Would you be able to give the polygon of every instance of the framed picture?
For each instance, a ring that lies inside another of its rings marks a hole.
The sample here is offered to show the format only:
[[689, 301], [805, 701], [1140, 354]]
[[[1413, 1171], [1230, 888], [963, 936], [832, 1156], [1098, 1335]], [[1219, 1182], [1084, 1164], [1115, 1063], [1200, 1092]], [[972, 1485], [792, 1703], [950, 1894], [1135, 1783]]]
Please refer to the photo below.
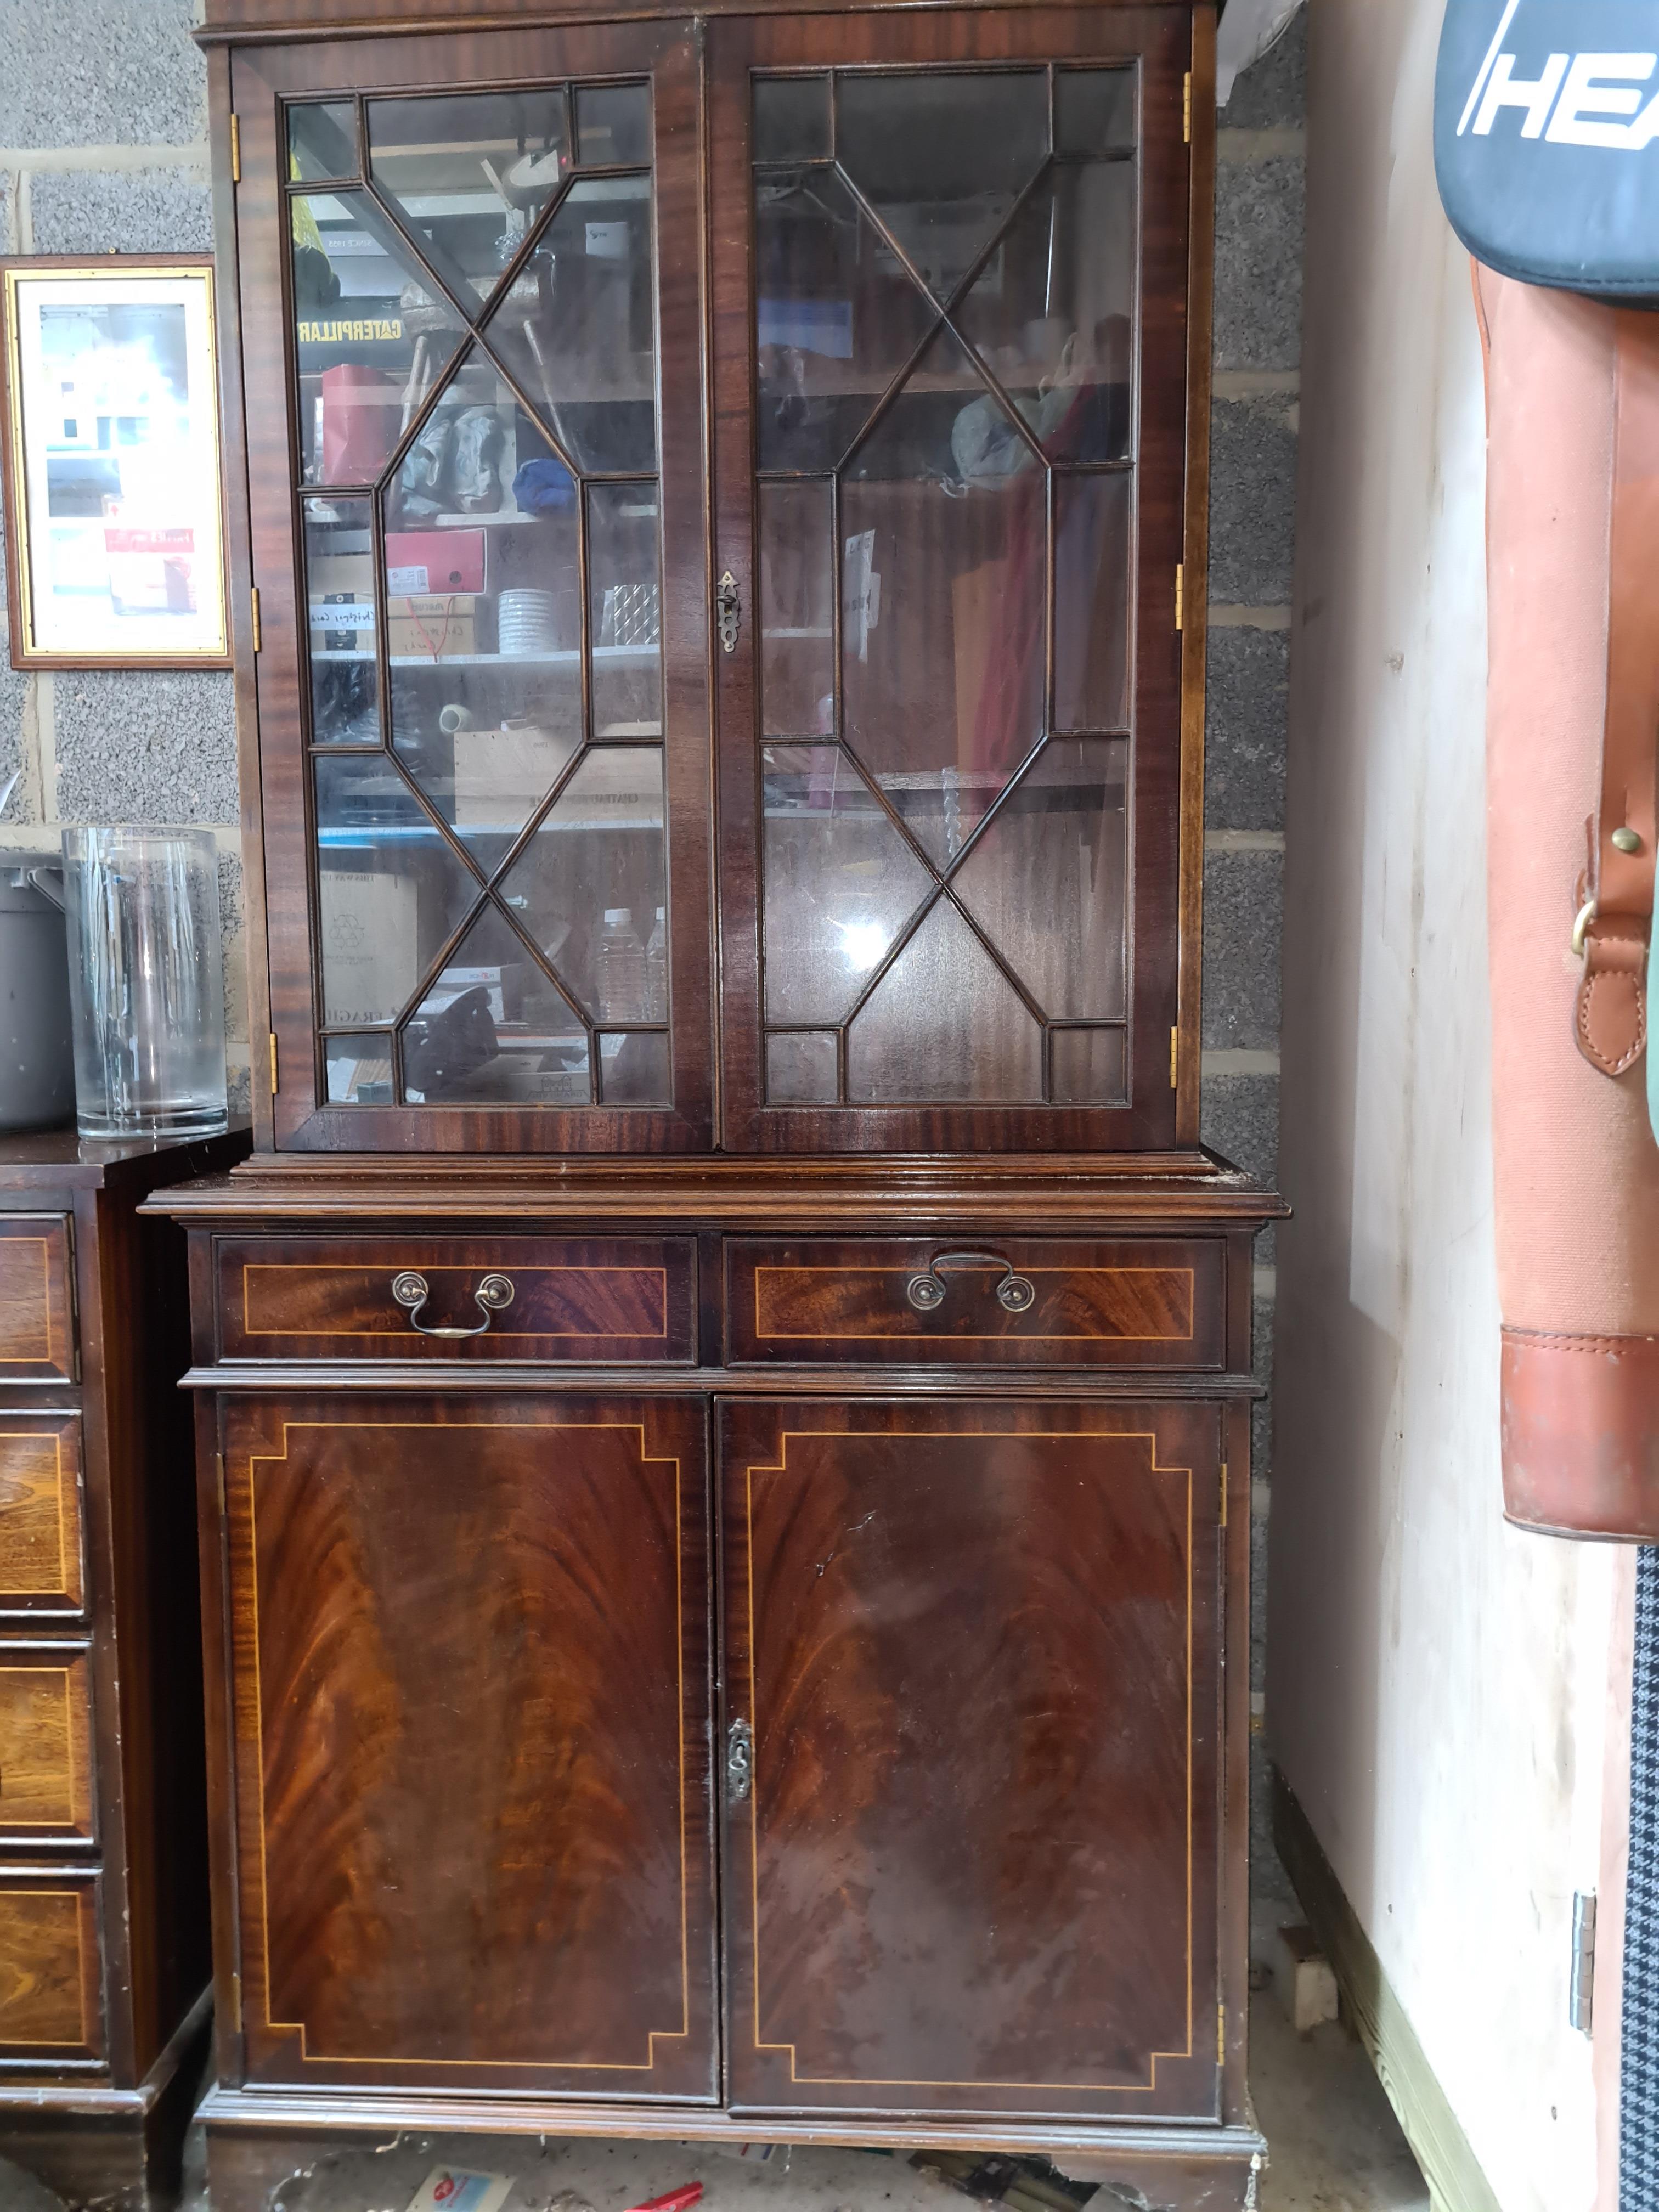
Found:
[[217, 406], [214, 277], [210, 261], [113, 256], [97, 261], [44, 257], [0, 261], [4, 343], [0, 364], [8, 600], [12, 665], [19, 668], [229, 665], [224, 514]]

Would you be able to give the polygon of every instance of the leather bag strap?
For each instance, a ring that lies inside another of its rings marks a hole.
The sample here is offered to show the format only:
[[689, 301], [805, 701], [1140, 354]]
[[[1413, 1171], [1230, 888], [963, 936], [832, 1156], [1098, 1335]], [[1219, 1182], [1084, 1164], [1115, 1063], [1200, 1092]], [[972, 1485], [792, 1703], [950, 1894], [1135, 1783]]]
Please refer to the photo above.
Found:
[[1574, 945], [1584, 963], [1574, 1012], [1578, 1049], [1601, 1073], [1621, 1077], [1640, 1059], [1647, 1043], [1647, 963], [1654, 903], [1656, 838], [1659, 818], [1659, 318], [1626, 309], [1618, 314], [1614, 444], [1609, 554], [1607, 675], [1598, 813], [1588, 824], [1588, 866], [1578, 887]]

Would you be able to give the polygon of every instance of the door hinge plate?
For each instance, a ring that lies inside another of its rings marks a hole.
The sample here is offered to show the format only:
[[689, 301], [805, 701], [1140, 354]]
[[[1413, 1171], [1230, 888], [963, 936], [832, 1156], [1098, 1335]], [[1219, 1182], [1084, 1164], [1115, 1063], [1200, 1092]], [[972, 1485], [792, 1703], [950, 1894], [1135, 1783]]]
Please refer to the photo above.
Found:
[[1224, 2005], [1218, 2005], [1217, 2061], [1218, 2067], [1224, 2067], [1226, 2053], [1226, 2009]]
[[1228, 1526], [1228, 1502], [1229, 1471], [1227, 1463], [1221, 1464], [1219, 1478], [1219, 1527], [1224, 1529]]
[[1193, 95], [1193, 76], [1190, 71], [1185, 74], [1183, 80], [1183, 143], [1190, 144], [1192, 137]]
[[1569, 1998], [1570, 2025], [1587, 2036], [1592, 2033], [1594, 1997], [1595, 1928], [1597, 1899], [1595, 1893], [1576, 1892], [1573, 1899]]
[[279, 1090], [277, 1038], [273, 1031], [268, 1035], [269, 1057], [269, 1079], [270, 1094], [275, 1096]]
[[1175, 629], [1178, 634], [1184, 630], [1184, 563], [1176, 566], [1175, 575]]
[[250, 598], [252, 633], [252, 650], [256, 655], [262, 650], [262, 633], [259, 591], [258, 586], [251, 587]]
[[226, 1490], [223, 1451], [216, 1452], [215, 1463], [217, 1509], [222, 1523], [226, 1515]]
[[240, 183], [241, 176], [239, 118], [234, 112], [229, 118], [229, 144], [231, 176], [233, 183]]
[[1179, 1027], [1172, 1027], [1170, 1031], [1170, 1086], [1173, 1091], [1178, 1089]]

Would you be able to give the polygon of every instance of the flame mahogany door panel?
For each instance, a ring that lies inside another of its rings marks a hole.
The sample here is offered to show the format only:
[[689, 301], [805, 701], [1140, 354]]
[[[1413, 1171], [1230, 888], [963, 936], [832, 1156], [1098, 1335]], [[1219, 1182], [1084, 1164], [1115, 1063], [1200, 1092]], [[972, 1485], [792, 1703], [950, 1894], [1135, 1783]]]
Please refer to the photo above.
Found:
[[[726, 1401], [720, 1408], [726, 1635], [728, 2096], [738, 2112], [811, 2109], [1109, 2117], [1217, 2117], [1218, 1876], [1220, 1713], [1219, 1413], [1202, 1405], [963, 1401], [931, 1405], [867, 1399], [843, 1404]], [[730, 1747], [752, 1730], [752, 1787], [733, 1779]]]
[[246, 2067], [248, 2081], [710, 2101], [716, 2093], [709, 1778], [706, 1413], [702, 1401], [460, 1395], [289, 1396], [227, 1401], [222, 1413], [229, 1607], [234, 1660], [235, 1790]]

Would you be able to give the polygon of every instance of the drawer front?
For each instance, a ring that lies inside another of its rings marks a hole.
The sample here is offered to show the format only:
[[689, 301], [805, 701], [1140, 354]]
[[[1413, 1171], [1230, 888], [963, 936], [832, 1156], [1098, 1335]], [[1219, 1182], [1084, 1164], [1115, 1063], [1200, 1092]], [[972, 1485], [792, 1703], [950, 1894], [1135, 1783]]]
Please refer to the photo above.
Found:
[[980, 1247], [917, 1240], [728, 1241], [726, 1249], [728, 1359], [740, 1364], [933, 1364], [1217, 1370], [1225, 1358], [1224, 1247], [1212, 1238], [1113, 1241], [1013, 1238]]
[[84, 1612], [85, 1591], [80, 1423], [76, 1415], [9, 1415], [0, 1404], [0, 1618], [77, 1617]]
[[0, 1382], [75, 1380], [76, 1369], [70, 1229], [64, 1215], [0, 1214]]
[[9, 2059], [100, 2060], [104, 2052], [98, 1929], [98, 1883], [95, 1875], [67, 1871], [53, 1876], [0, 1878], [0, 2070]]
[[[695, 1356], [695, 1246], [690, 1239], [496, 1237], [226, 1239], [217, 1244], [221, 1354], [227, 1358], [301, 1360], [427, 1359], [580, 1364], [690, 1363]], [[490, 1278], [511, 1285], [511, 1297], [491, 1303]]]
[[94, 1834], [89, 1668], [85, 1646], [0, 1644], [0, 1843], [89, 1842]]

